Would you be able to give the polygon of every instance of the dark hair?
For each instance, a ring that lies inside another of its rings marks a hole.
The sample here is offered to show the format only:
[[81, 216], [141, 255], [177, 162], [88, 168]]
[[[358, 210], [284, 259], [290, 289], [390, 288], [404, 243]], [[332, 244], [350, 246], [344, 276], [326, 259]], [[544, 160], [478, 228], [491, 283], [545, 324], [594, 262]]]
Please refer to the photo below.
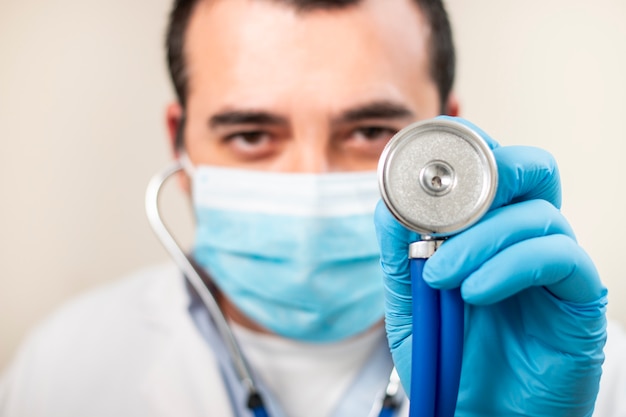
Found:
[[[436, 83], [441, 103], [441, 113], [445, 112], [445, 105], [453, 85], [455, 72], [455, 52], [449, 19], [442, 0], [413, 0], [420, 9], [429, 23], [431, 30], [429, 42], [430, 68], [431, 77]], [[186, 30], [191, 16], [196, 6], [201, 0], [174, 0], [174, 5], [170, 15], [166, 38], [167, 57], [170, 75], [180, 104], [184, 107], [186, 103], [187, 87], [187, 78], [184, 51], [184, 45]], [[318, 9], [339, 9], [358, 4], [361, 0], [272, 0], [291, 6], [302, 12]]]

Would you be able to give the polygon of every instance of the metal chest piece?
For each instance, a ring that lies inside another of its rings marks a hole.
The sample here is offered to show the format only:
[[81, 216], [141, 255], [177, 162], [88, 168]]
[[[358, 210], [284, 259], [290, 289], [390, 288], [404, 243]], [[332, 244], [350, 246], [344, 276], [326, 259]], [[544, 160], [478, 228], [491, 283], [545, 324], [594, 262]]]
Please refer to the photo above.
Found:
[[387, 145], [381, 156], [378, 169], [379, 184], [383, 200], [396, 219], [406, 227], [421, 234], [423, 238], [429, 237], [440, 238], [455, 234], [476, 223], [489, 208], [494, 198], [497, 186], [497, 167], [490, 148], [477, 132], [462, 124], [448, 119], [431, 119], [410, 125], [397, 133]]

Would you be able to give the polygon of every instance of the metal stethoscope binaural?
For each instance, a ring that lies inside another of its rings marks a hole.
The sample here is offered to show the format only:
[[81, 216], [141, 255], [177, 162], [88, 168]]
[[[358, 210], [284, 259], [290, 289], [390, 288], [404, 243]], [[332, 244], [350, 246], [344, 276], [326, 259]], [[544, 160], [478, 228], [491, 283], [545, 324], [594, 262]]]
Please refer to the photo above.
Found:
[[394, 217], [404, 226], [420, 235], [420, 240], [410, 244], [408, 256], [412, 287], [412, 353], [410, 405], [410, 417], [454, 417], [461, 375], [464, 335], [464, 305], [459, 289], [437, 291], [425, 283], [422, 276], [424, 265], [446, 238], [468, 228], [478, 221], [491, 205], [497, 188], [497, 168], [494, 157], [488, 145], [476, 131], [453, 119], [437, 118], [413, 124], [398, 132], [386, 146], [379, 163], [379, 183], [383, 200]]
[[[151, 179], [147, 188], [145, 204], [148, 219], [153, 230], [173, 260], [195, 290], [208, 311], [215, 324], [216, 329], [227, 350], [239, 382], [247, 393], [247, 407], [255, 417], [269, 417], [268, 413], [257, 385], [254, 379], [249, 366], [233, 333], [215, 298], [190, 260], [164, 224], [161, 217], [158, 201], [159, 194], [164, 183], [177, 172], [183, 170], [182, 162], [178, 161], [158, 173]], [[400, 382], [397, 374], [394, 369], [391, 375], [383, 398], [377, 400], [373, 406], [370, 416], [392, 417], [401, 406]]]

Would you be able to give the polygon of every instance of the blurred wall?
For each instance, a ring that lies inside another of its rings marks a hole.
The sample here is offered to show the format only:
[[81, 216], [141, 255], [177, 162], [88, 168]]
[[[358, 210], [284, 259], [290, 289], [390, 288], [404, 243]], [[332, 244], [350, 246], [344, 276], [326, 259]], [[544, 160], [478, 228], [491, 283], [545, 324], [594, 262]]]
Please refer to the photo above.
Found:
[[[168, 258], [153, 236], [144, 217], [143, 196], [148, 178], [170, 159], [163, 121], [164, 105], [173, 97], [166, 74], [163, 46], [164, 29], [170, 0], [99, 1], [91, 0], [0, 0], [0, 218], [0, 370], [7, 362], [28, 330], [69, 297], [147, 264]], [[483, 127], [503, 144], [539, 145], [551, 151], [559, 160], [564, 187], [564, 210], [583, 245], [594, 259], [611, 292], [610, 315], [626, 323], [626, 284], [621, 278], [626, 268], [620, 260], [626, 203], [620, 184], [626, 137], [622, 122], [626, 109], [626, 47], [626, 3], [622, 0], [556, 0], [547, 1], [448, 0], [448, 7], [453, 21], [459, 57], [457, 92], [461, 99], [463, 114]], [[191, 232], [189, 209], [174, 185], [164, 200], [171, 226], [188, 242]]]

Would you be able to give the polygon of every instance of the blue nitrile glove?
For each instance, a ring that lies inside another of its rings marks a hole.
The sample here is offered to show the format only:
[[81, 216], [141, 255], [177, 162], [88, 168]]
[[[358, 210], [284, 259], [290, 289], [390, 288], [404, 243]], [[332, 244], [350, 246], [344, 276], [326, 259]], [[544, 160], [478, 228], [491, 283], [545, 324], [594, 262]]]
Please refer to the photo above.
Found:
[[[600, 378], [606, 332], [606, 291], [590, 258], [578, 245], [571, 228], [560, 212], [560, 184], [557, 167], [552, 157], [540, 149], [528, 147], [501, 147], [474, 125], [461, 119], [455, 119], [478, 131], [491, 146], [498, 166], [499, 181], [497, 193], [491, 209], [479, 223], [446, 241], [425, 264], [424, 280], [435, 289], [460, 288], [465, 303], [465, 340], [461, 380], [456, 416], [587, 416], [592, 414]], [[382, 202], [378, 205], [375, 217], [386, 289], [386, 328], [392, 355], [406, 392], [410, 392], [412, 335], [412, 315], [408, 246], [418, 235], [399, 225]]]

